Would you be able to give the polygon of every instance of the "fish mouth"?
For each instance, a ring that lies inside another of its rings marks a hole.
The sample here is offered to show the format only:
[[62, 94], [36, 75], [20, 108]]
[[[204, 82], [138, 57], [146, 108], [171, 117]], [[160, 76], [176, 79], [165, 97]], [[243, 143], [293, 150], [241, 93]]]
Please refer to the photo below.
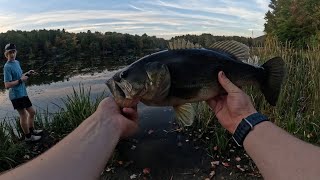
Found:
[[122, 89], [118, 84], [120, 82], [116, 82], [114, 79], [110, 79], [106, 81], [106, 85], [107, 85], [110, 91], [114, 97], [115, 100], [120, 107], [134, 107], [138, 104], [139, 100], [139, 98], [134, 98], [132, 99], [126, 98], [126, 94], [125, 93]]
[[113, 79], [110, 79], [106, 81], [106, 85], [107, 85], [112, 94], [118, 98], [121, 97], [121, 98], [125, 98], [126, 96], [124, 92], [121, 88]]

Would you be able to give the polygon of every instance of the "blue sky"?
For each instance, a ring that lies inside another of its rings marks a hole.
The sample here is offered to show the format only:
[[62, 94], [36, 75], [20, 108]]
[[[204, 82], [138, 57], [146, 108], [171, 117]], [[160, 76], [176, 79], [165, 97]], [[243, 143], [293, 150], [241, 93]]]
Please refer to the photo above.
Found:
[[167, 39], [177, 35], [210, 33], [214, 35], [234, 35], [251, 37], [253, 32], [253, 37], [262, 36], [265, 22], [264, 17], [268, 9], [269, 0], [112, 0], [93, 0], [89, 1], [73, 0], [28, 0], [24, 1], [14, 0], [0, 0], [0, 32], [5, 32], [9, 30], [57, 29], [65, 29], [70, 32], [80, 32], [89, 30], [102, 32], [111, 31], [140, 35], [144, 33]]

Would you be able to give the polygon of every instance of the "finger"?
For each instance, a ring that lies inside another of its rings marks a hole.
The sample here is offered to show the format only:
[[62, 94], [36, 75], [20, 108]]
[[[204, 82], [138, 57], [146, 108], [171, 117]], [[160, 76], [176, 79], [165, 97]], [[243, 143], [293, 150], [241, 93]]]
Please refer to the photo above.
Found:
[[122, 111], [124, 116], [135, 122], [137, 122], [138, 119], [138, 115], [137, 110], [136, 110], [132, 108], [123, 108]]
[[223, 104], [225, 103], [227, 96], [217, 96], [213, 98], [216, 102], [215, 108], [213, 110], [216, 115], [220, 113], [219, 112], [223, 109]]
[[127, 114], [133, 114], [138, 112], [133, 108], [125, 108], [127, 107], [123, 108], [123, 112]]
[[210, 108], [213, 110], [215, 109], [217, 102], [214, 98], [212, 98], [206, 101]]
[[134, 109], [136, 112], [137, 110], [137, 104], [136, 104], [132, 107], [130, 108]]
[[235, 85], [226, 77], [224, 72], [220, 71], [218, 75], [218, 78], [219, 82], [221, 85], [228, 93], [237, 92], [241, 91], [241, 89], [240, 89]]

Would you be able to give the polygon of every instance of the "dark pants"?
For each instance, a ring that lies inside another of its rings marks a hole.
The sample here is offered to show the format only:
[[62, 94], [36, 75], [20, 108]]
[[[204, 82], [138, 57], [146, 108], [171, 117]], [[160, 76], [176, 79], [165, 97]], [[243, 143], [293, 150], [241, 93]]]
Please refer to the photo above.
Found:
[[32, 106], [32, 104], [29, 98], [27, 97], [29, 96], [24, 96], [24, 97], [11, 100], [12, 104], [14, 108], [15, 109], [19, 110], [20, 109], [28, 108]]

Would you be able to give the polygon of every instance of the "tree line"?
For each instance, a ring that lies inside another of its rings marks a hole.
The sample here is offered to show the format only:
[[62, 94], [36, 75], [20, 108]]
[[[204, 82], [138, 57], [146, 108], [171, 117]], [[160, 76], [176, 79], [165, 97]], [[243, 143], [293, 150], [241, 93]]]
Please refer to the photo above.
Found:
[[253, 46], [254, 42], [254, 39], [245, 37], [235, 36], [213, 36], [212, 34], [204, 33], [200, 35], [194, 35], [186, 34], [188, 35], [177, 36], [171, 39], [184, 39], [193, 43], [197, 43], [204, 47], [209, 47], [215, 42], [229, 40], [234, 40], [245, 44], [249, 46]]
[[[99, 32], [91, 32], [91, 31], [76, 33], [68, 32], [63, 29], [53, 30], [44, 30], [21, 31], [19, 30], [15, 31], [11, 30], [4, 33], [0, 33], [0, 53], [4, 54], [4, 46], [8, 43], [13, 43], [17, 45], [17, 49], [19, 52], [19, 58], [32, 59], [39, 57], [45, 57], [48, 59], [58, 57], [75, 57], [92, 56], [96, 57], [112, 55], [119, 56], [131, 55], [140, 56], [146, 53], [153, 52], [167, 48], [168, 41], [162, 38], [158, 38], [154, 36], [149, 36], [146, 34], [140, 35], [142, 36], [136, 35], [125, 34], [114, 32], [107, 32], [103, 33]], [[245, 37], [231, 36], [230, 37], [224, 36], [214, 36], [210, 34], [204, 34], [200, 35], [189, 35], [179, 36], [172, 38], [183, 38], [192, 42], [201, 44], [204, 47], [209, 47], [214, 41], [228, 40], [233, 39], [247, 44], [251, 40]]]
[[270, 10], [266, 13], [265, 18], [266, 21], [264, 30], [268, 35], [275, 36], [282, 42], [290, 41], [298, 48], [304, 47], [304, 48], [308, 45], [318, 45], [320, 40], [320, 0], [271, 0], [269, 6]]
[[19, 52], [19, 57], [30, 59], [37, 57], [53, 58], [57, 56], [61, 57], [96, 56], [96, 57], [103, 56], [111, 53], [116, 55], [137, 54], [143, 53], [145, 51], [151, 50], [159, 48], [162, 49], [166, 47], [166, 42], [163, 38], [158, 38], [144, 34], [142, 36], [118, 33], [116, 32], [108, 32], [104, 33], [98, 32], [92, 32], [89, 30], [86, 32], [77, 33], [67, 32], [63, 29], [53, 30], [47, 30], [19, 31], [8, 31], [5, 33], [0, 33], [0, 53], [3, 54], [4, 50], [4, 46], [8, 43], [15, 43]]

